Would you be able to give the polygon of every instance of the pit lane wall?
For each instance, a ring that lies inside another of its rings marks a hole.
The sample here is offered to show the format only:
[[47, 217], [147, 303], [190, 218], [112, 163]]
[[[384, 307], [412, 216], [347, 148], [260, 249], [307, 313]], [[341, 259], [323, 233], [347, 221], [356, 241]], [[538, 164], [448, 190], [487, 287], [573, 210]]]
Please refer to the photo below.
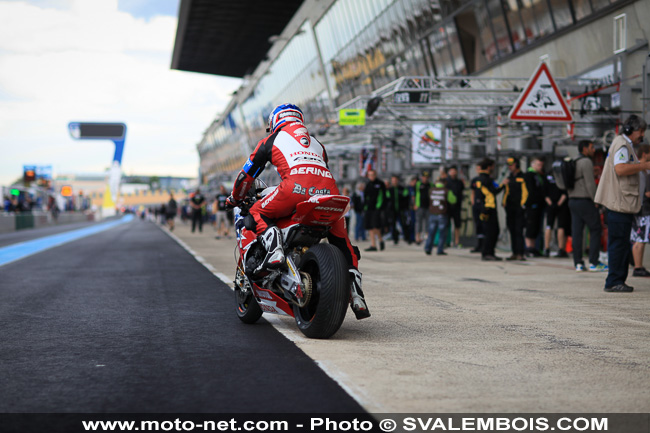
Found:
[[58, 218], [54, 219], [51, 214], [43, 212], [32, 212], [34, 213], [11, 214], [0, 214], [0, 233], [6, 233], [24, 229], [45, 227], [49, 226], [60, 225], [90, 221], [95, 221], [96, 217], [94, 213], [90, 212], [89, 213], [75, 212], [66, 213], [66, 212], [59, 213]]

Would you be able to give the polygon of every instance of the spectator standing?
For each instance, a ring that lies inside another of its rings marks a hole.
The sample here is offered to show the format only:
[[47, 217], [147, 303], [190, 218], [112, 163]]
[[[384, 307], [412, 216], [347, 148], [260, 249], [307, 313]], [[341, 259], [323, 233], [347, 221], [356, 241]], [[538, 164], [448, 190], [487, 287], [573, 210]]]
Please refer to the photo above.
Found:
[[544, 220], [544, 214], [546, 202], [546, 188], [544, 169], [544, 160], [539, 157], [535, 157], [532, 161], [531, 166], [524, 176], [528, 193], [528, 197], [525, 204], [525, 209], [526, 229], [525, 233], [526, 254], [530, 256], [539, 257], [542, 255], [536, 245], [537, 239], [540, 233]]
[[461, 247], [460, 242], [461, 212], [463, 197], [465, 186], [463, 181], [458, 178], [458, 171], [457, 166], [451, 165], [447, 170], [446, 187], [454, 194], [456, 199], [454, 204], [449, 203], [449, 208], [448, 212], [449, 216], [449, 222], [454, 222], [454, 245], [457, 249]]
[[568, 196], [566, 191], [561, 189], [557, 186], [556, 181], [552, 174], [549, 174], [546, 179], [546, 195], [545, 199], [547, 204], [546, 219], [546, 224], [544, 236], [545, 247], [544, 248], [544, 257], [550, 257], [550, 245], [556, 220], [557, 220], [557, 240], [559, 249], [556, 257], [561, 258], [569, 257], [566, 251], [566, 241], [571, 232], [571, 216], [568, 204]]
[[229, 231], [230, 227], [228, 217], [226, 202], [228, 198], [229, 194], [224, 185], [220, 185], [220, 190], [215, 199], [213, 206], [213, 212], [215, 216], [215, 227], [217, 231], [216, 239], [220, 239], [222, 235], [229, 238]]
[[377, 251], [377, 241], [379, 241], [379, 249], [384, 251], [385, 245], [382, 236], [382, 232], [384, 225], [384, 211], [386, 199], [386, 188], [384, 182], [378, 178], [375, 169], [370, 169], [367, 174], [368, 180], [364, 189], [364, 208], [365, 226], [369, 234], [371, 245], [364, 251]]
[[364, 191], [365, 183], [359, 182], [354, 193], [353, 194], [351, 199], [352, 203], [352, 207], [354, 211], [355, 217], [355, 241], [360, 241], [358, 240], [366, 241], [366, 232], [364, 224]]
[[430, 202], [429, 212], [428, 231], [427, 239], [425, 245], [424, 250], [427, 255], [431, 254], [435, 240], [436, 232], [439, 237], [438, 241], [437, 255], [446, 255], [444, 248], [446, 241], [447, 233], [447, 229], [449, 222], [449, 205], [456, 202], [456, 197], [452, 191], [443, 183], [442, 179], [438, 179], [436, 183], [430, 188], [429, 202]]
[[[632, 275], [636, 277], [646, 277], [650, 276], [650, 272], [643, 266], [643, 258], [646, 244], [650, 242], [650, 175], [646, 172], [640, 172], [645, 179], [645, 186], [644, 193], [642, 197], [642, 202], [641, 211], [636, 215], [632, 225], [631, 240], [633, 242], [632, 253], [634, 264], [634, 270]], [[650, 145], [646, 144], [641, 144], [638, 149], [637, 156], [642, 163], [650, 160]]]
[[501, 191], [502, 187], [499, 187], [491, 176], [495, 163], [491, 158], [486, 158], [480, 162], [480, 172], [476, 184], [475, 197], [476, 203], [480, 204], [480, 218], [483, 223], [483, 226], [485, 235], [482, 253], [482, 261], [500, 261], [503, 259], [495, 255], [495, 249], [499, 233], [499, 226], [496, 205], [496, 195]]
[[178, 208], [177, 203], [172, 193], [170, 191], [169, 198], [166, 208], [166, 217], [168, 226], [170, 231], [173, 231], [175, 226], [175, 217], [177, 214]]
[[407, 227], [408, 225], [410, 243], [414, 243], [416, 240], [415, 236], [416, 214], [415, 207], [416, 185], [418, 180], [417, 176], [413, 176], [410, 180], [407, 188], [409, 193], [409, 207], [407, 213]]
[[422, 232], [425, 232], [429, 213], [429, 190], [431, 187], [430, 176], [428, 171], [423, 171], [421, 180], [417, 181], [415, 187], [415, 195], [414, 206], [416, 218], [415, 225], [415, 240], [417, 245], [421, 244], [423, 240]]
[[480, 163], [476, 165], [477, 176], [471, 179], [470, 184], [470, 200], [477, 242], [476, 246], [469, 252], [474, 253], [481, 253], [483, 248], [484, 236], [484, 232], [483, 223], [480, 218], [481, 210], [483, 205], [477, 198], [476, 190], [479, 177], [482, 171]]
[[387, 200], [387, 214], [394, 244], [397, 245], [399, 241], [399, 233], [397, 228], [398, 221], [404, 238], [410, 245], [409, 231], [406, 222], [410, 199], [408, 189], [401, 185], [399, 177], [396, 174], [391, 177], [390, 185], [386, 192]]
[[595, 202], [607, 208], [608, 244], [608, 275], [603, 289], [607, 292], [632, 292], [633, 288], [625, 283], [628, 275], [629, 258], [630, 252], [629, 241], [634, 217], [641, 209], [641, 195], [640, 191], [641, 183], [645, 179], [642, 175], [644, 170], [650, 170], [650, 161], [641, 162], [637, 157], [632, 146], [640, 144], [643, 139], [647, 125], [643, 119], [635, 115], [631, 115], [623, 124], [623, 133], [615, 138], [610, 148], [596, 193]]
[[503, 203], [506, 213], [506, 223], [510, 234], [512, 254], [505, 260], [516, 260], [525, 261], [524, 227], [525, 223], [525, 205], [528, 199], [528, 191], [524, 176], [520, 168], [520, 162], [516, 159], [511, 157], [507, 159], [507, 166], [510, 173], [507, 179], [504, 180], [505, 192], [503, 199]]
[[594, 143], [583, 139], [578, 146], [581, 156], [575, 160], [575, 178], [573, 188], [568, 189], [569, 204], [572, 224], [571, 228], [574, 264], [576, 271], [580, 272], [586, 270], [583, 260], [583, 239], [584, 225], [588, 226], [590, 239], [589, 252], [589, 259], [590, 263], [589, 270], [595, 272], [608, 270], [606, 266], [599, 262], [600, 241], [602, 229], [599, 212], [594, 201], [596, 188], [592, 158], [595, 153]]
[[194, 233], [198, 222], [198, 226], [199, 232], [202, 232], [203, 218], [203, 210], [205, 203], [205, 197], [201, 193], [198, 187], [193, 195], [190, 199], [190, 204], [192, 211], [192, 216], [191, 214], [192, 222], [192, 227], [191, 232]]
[[165, 225], [166, 224], [167, 212], [167, 207], [166, 203], [162, 203], [164, 204], [161, 204], [159, 209], [160, 223], [161, 225]]

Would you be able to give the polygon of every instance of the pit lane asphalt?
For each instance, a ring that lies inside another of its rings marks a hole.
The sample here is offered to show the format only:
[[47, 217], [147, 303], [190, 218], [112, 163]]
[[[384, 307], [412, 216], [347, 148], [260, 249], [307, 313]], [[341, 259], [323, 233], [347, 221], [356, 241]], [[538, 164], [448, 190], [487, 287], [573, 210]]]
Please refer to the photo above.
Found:
[[245, 325], [235, 317], [232, 291], [152, 223], [136, 220], [108, 230], [31, 256], [0, 267], [0, 412], [215, 412], [219, 413], [282, 412], [320, 413], [333, 412], [363, 412], [362, 408], [306, 355], [271, 326], [265, 324]]
[[[94, 226], [97, 222], [80, 222], [76, 223], [57, 225], [32, 229], [25, 229], [7, 233], [0, 234], [0, 247], [6, 246], [37, 239], [44, 237], [79, 229]], [[109, 218], [103, 219], [102, 222], [112, 221], [118, 218], [118, 217]]]

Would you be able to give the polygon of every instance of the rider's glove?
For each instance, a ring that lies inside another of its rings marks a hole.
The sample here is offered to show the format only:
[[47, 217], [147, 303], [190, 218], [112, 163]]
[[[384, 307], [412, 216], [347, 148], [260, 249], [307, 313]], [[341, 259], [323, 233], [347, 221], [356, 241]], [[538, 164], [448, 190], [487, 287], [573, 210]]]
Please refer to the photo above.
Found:
[[241, 202], [236, 200], [231, 194], [226, 200], [226, 207], [227, 209], [231, 209], [238, 206]]

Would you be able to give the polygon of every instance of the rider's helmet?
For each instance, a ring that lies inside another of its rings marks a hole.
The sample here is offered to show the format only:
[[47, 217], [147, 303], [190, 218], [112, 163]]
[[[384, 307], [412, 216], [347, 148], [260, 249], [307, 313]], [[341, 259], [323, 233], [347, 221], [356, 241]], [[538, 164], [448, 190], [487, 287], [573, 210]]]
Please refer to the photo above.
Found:
[[273, 109], [269, 116], [267, 132], [274, 133], [279, 126], [288, 122], [297, 122], [304, 123], [304, 119], [303, 114], [300, 108], [293, 104], [287, 103], [279, 105]]

